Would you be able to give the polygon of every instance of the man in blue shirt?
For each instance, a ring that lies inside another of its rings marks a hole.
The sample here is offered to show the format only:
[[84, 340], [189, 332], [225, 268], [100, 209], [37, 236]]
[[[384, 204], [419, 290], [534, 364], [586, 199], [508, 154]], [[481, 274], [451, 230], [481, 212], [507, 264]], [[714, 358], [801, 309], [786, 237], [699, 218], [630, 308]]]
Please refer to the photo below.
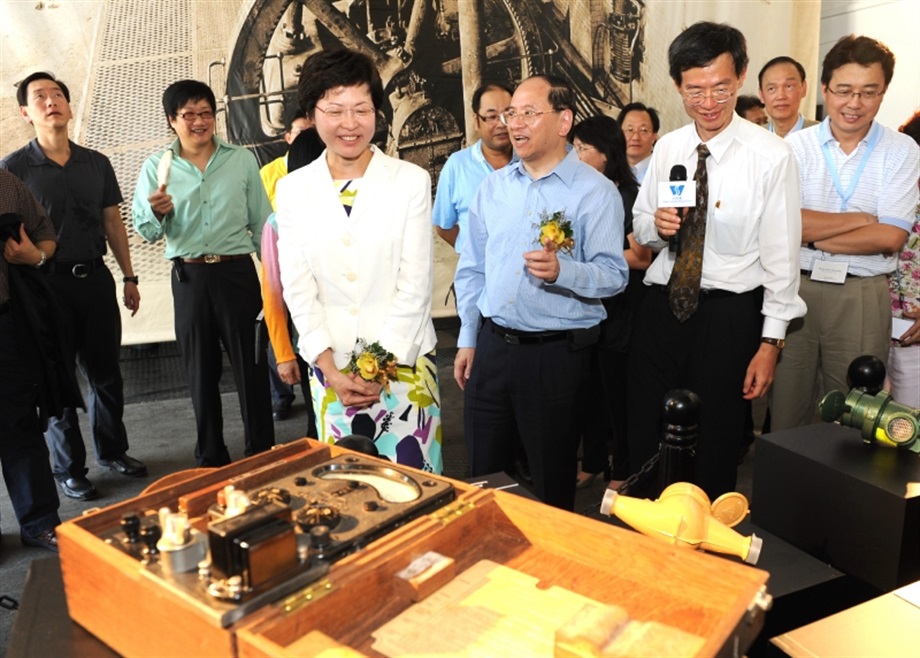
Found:
[[[177, 135], [166, 154], [154, 154], [142, 167], [132, 207], [135, 229], [150, 242], [166, 237], [166, 257], [174, 262], [172, 281], [176, 335], [185, 363], [196, 418], [198, 439], [195, 452], [198, 467], [217, 467], [231, 462], [224, 440], [219, 382], [222, 369], [221, 344], [228, 353], [237, 389], [244, 427], [246, 456], [269, 449], [275, 441], [266, 364], [255, 356], [256, 319], [262, 308], [260, 286], [251, 254], [260, 251], [262, 228], [271, 211], [255, 157], [243, 148], [221, 141], [215, 135], [215, 98], [209, 86], [195, 80], [183, 80], [170, 85], [163, 94], [163, 106], [169, 126]], [[158, 168], [163, 157], [173, 158], [167, 181], [158, 180]]]
[[[465, 392], [465, 429], [471, 475], [481, 475], [509, 468], [514, 444], [520, 438], [527, 454], [536, 495], [546, 503], [568, 510], [574, 506], [577, 444], [580, 433], [581, 401], [590, 358], [605, 311], [600, 299], [620, 293], [626, 285], [628, 269], [623, 254], [623, 204], [614, 184], [579, 159], [566, 140], [574, 121], [574, 93], [565, 81], [541, 74], [521, 82], [503, 116], [519, 159], [485, 179], [470, 206], [468, 227], [455, 280], [461, 326], [454, 369], [455, 379]], [[558, 225], [555, 240], [541, 243], [541, 238], [553, 233], [551, 227], [540, 230], [544, 219], [555, 219]]]
[[451, 155], [440, 172], [432, 214], [437, 233], [459, 253], [466, 226], [468, 209], [474, 195], [485, 177], [508, 164], [514, 156], [507, 128], [500, 120], [500, 114], [511, 102], [512, 91], [501, 84], [487, 83], [474, 92], [471, 105], [474, 115], [474, 122], [480, 138], [476, 143]]

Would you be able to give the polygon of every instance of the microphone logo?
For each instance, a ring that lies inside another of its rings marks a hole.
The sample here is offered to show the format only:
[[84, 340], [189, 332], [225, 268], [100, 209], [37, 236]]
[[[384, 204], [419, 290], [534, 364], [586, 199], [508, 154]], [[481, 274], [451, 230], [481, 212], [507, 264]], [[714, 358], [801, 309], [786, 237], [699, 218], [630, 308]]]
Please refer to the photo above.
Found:
[[681, 196], [685, 186], [683, 185], [671, 185], [670, 188], [671, 194], [675, 197], [679, 197]]

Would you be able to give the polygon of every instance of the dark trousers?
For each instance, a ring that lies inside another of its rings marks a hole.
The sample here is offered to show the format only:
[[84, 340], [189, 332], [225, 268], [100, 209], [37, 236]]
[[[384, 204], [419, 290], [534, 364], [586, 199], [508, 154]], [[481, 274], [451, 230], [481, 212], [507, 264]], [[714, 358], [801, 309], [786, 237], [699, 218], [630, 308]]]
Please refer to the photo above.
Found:
[[245, 437], [244, 455], [248, 456], [271, 448], [275, 443], [267, 369], [264, 361], [256, 356], [256, 319], [261, 309], [260, 287], [253, 263], [247, 259], [210, 264], [190, 264], [174, 265], [172, 280], [176, 336], [185, 363], [197, 428], [196, 458], [198, 466], [223, 466], [231, 461], [223, 436], [222, 407], [219, 386], [222, 369], [222, 344], [229, 357], [238, 393]]
[[[124, 402], [122, 377], [119, 364], [122, 326], [117, 303], [115, 283], [108, 267], [102, 266], [88, 273], [85, 278], [76, 278], [69, 267], [57, 266], [50, 278], [51, 286], [67, 320], [68, 329], [72, 334], [76, 356], [76, 365], [87, 382], [87, 408], [97, 458], [103, 460], [113, 459], [128, 451], [127, 435], [123, 422]], [[84, 476], [87, 472], [86, 463], [86, 451], [76, 408], [65, 408], [62, 416], [50, 419], [45, 437], [52, 456], [54, 476], [59, 479]]]
[[58, 514], [59, 500], [48, 459], [48, 451], [43, 440], [37, 409], [38, 399], [38, 381], [35, 376], [35, 365], [20, 347], [11, 312], [0, 313], [0, 465], [13, 508], [23, 533], [34, 536], [57, 526], [60, 522]]
[[746, 408], [742, 388], [747, 368], [758, 347], [762, 320], [762, 290], [735, 295], [720, 291], [702, 298], [697, 312], [684, 323], [679, 323], [668, 306], [668, 297], [663, 287], [655, 286], [644, 298], [639, 309], [629, 357], [629, 388], [628, 445], [631, 473], [635, 473], [659, 449], [663, 403], [666, 394], [670, 389], [683, 388], [695, 392], [701, 399], [701, 412], [696, 453], [696, 482], [712, 499], [736, 487], [738, 446], [744, 431]]
[[574, 509], [577, 447], [581, 425], [579, 418], [592, 349], [588, 348], [573, 350], [566, 339], [540, 344], [510, 344], [492, 329], [491, 321], [486, 320], [479, 334], [471, 375], [465, 389], [464, 404], [465, 435], [471, 476], [483, 475], [511, 468], [514, 448], [518, 439], [524, 446], [536, 495], [545, 503], [567, 510]]

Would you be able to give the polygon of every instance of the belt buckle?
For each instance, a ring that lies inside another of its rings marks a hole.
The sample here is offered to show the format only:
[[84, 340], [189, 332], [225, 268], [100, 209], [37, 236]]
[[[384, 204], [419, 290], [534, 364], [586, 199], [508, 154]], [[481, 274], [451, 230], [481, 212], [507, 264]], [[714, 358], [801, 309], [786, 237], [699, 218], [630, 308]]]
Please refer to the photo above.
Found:
[[82, 279], [86, 279], [89, 273], [89, 269], [86, 264], [82, 263], [76, 263], [72, 268], [72, 274], [75, 278]]
[[520, 339], [518, 336], [508, 333], [504, 333], [503, 336], [504, 340], [507, 344], [516, 345], [520, 344]]
[[203, 256], [204, 263], [209, 264], [213, 264], [221, 262], [221, 256], [214, 254], [207, 254]]

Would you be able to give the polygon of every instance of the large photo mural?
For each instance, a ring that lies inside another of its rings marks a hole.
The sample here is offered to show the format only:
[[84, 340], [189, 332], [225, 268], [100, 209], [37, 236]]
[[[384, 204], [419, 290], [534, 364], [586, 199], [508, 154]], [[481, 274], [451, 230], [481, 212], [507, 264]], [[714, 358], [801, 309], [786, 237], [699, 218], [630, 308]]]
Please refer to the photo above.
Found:
[[[659, 108], [663, 134], [687, 120], [666, 70], [666, 47], [681, 29], [698, 20], [725, 21], [738, 27], [747, 35], [752, 66], [743, 93], [756, 92], [756, 73], [761, 63], [781, 53], [797, 58], [816, 78], [820, 3], [763, 1], [723, 2], [632, 0], [103, 0], [2, 1], [2, 58], [0, 62], [2, 153], [9, 153], [34, 137], [30, 127], [21, 120], [15, 101], [15, 83], [33, 70], [50, 70], [70, 85], [75, 116], [72, 139], [110, 157], [124, 195], [130, 200], [142, 161], [172, 141], [159, 101], [164, 88], [178, 79], [193, 78], [208, 82], [218, 97], [218, 134], [229, 141], [249, 147], [263, 165], [284, 152], [283, 132], [297, 109], [296, 87], [303, 61], [317, 51], [345, 46], [366, 53], [378, 64], [386, 89], [386, 101], [380, 109], [376, 142], [390, 154], [430, 170], [434, 184], [448, 155], [476, 140], [469, 103], [473, 92], [484, 80], [513, 84], [530, 75], [547, 72], [570, 80], [577, 92], [579, 117], [602, 113], [615, 117], [624, 104], [638, 100]], [[132, 231], [127, 203], [122, 212], [128, 228], [135, 269], [142, 279], [143, 311], [123, 324], [125, 343], [171, 340], [173, 327], [168, 265], [161, 244], [148, 245]], [[457, 257], [448, 245], [436, 237], [435, 316], [453, 314], [454, 304], [448, 293]]]

